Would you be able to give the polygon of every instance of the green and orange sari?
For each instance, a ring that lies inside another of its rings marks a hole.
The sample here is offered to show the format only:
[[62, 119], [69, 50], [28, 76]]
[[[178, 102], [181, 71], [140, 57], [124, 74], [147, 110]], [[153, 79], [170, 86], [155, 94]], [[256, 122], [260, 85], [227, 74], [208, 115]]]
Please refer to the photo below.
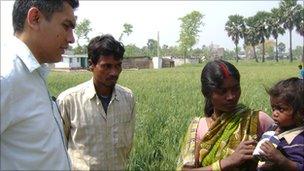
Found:
[[[244, 105], [240, 104], [233, 113], [229, 114], [224, 114], [215, 121], [211, 126], [199, 144], [201, 148], [199, 154], [199, 158], [195, 160], [195, 143], [197, 127], [199, 122], [200, 118], [197, 117], [193, 119], [189, 127], [183, 143], [181, 149], [181, 153], [178, 159], [177, 170], [181, 170], [184, 164], [202, 167], [207, 166], [232, 154], [236, 148], [242, 141], [251, 140], [257, 140], [258, 124], [258, 111], [253, 111]], [[240, 169], [236, 168], [236, 170], [244, 170]]]

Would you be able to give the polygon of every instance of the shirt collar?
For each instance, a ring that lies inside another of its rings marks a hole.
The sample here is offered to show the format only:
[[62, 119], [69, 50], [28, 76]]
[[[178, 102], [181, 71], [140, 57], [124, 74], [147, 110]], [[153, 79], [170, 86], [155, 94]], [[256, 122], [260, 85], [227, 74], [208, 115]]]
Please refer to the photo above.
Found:
[[289, 145], [293, 140], [294, 138], [302, 132], [304, 131], [304, 126], [300, 127], [298, 127], [284, 132], [278, 135], [278, 137], [279, 139], [284, 138], [285, 138], [286, 141]]
[[[89, 80], [89, 85], [86, 91], [86, 93], [89, 99], [91, 99], [95, 97], [96, 96], [96, 92], [95, 87], [93, 82], [93, 78], [91, 78], [90, 82]], [[114, 99], [118, 100], [119, 101], [120, 92], [119, 94], [118, 89], [117, 85], [116, 84], [112, 93], [112, 97], [111, 100]]]
[[46, 79], [46, 78], [50, 71], [50, 69], [46, 64], [41, 64], [39, 69], [38, 67], [38, 71], [43, 78]]
[[[26, 67], [30, 72], [32, 72], [41, 66], [30, 50], [24, 42], [17, 38], [18, 37], [13, 36], [13, 45], [15, 46], [11, 48], [13, 48], [19, 49], [16, 52], [17, 56], [22, 60]], [[42, 70], [45, 71], [45, 69]]]

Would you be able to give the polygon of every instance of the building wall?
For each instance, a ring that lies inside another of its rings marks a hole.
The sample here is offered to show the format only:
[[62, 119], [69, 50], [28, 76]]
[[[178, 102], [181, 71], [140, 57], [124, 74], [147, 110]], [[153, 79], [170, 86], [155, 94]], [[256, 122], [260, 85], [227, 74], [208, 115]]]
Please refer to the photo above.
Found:
[[70, 67], [73, 68], [77, 68], [81, 67], [80, 62], [80, 58], [78, 57], [74, 57], [76, 58], [72, 58], [68, 59], [70, 60]]
[[122, 65], [123, 69], [129, 69], [133, 68], [142, 69], [152, 68], [152, 63], [151, 59], [147, 58], [149, 57], [145, 57], [143, 58], [126, 58], [122, 61]]
[[174, 67], [175, 65], [173, 60], [171, 59], [166, 58], [162, 58], [162, 68]]
[[186, 60], [183, 58], [175, 58], [171, 59], [174, 61], [174, 66], [179, 66], [185, 64], [195, 64], [199, 63], [199, 59], [195, 58], [186, 58]]
[[61, 62], [55, 63], [55, 68], [65, 68], [69, 69], [73, 68], [77, 68], [81, 67], [80, 62], [80, 58], [67, 57], [63, 57], [63, 60]]
[[69, 58], [63, 57], [63, 60], [61, 62], [55, 63], [55, 68], [70, 68], [69, 62]]

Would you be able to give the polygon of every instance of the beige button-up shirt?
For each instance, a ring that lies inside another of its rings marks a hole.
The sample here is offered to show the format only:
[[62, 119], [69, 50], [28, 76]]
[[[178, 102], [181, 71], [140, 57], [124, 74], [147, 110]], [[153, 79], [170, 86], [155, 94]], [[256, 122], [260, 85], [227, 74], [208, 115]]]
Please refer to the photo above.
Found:
[[72, 162], [72, 168], [75, 170], [125, 170], [132, 145], [135, 121], [135, 101], [131, 90], [116, 84], [106, 114], [100, 100], [97, 96], [92, 79], [91, 80], [69, 89], [60, 94], [57, 101], [63, 118], [65, 134], [67, 139], [68, 152]]

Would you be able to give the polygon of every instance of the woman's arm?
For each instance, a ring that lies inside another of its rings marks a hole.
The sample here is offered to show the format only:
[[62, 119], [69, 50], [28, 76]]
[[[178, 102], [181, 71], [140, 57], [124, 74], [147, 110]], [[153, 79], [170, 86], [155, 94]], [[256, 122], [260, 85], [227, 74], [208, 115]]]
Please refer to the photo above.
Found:
[[[248, 161], [254, 158], [253, 157], [252, 155], [256, 142], [252, 140], [248, 141], [241, 142], [235, 150], [236, 151], [229, 156], [228, 157], [221, 160], [219, 162], [220, 169], [223, 171], [227, 170], [228, 171], [234, 168], [238, 167], [247, 161]], [[194, 166], [190, 166], [184, 165], [182, 168], [182, 170], [191, 171], [203, 170], [204, 171], [211, 171], [215, 169], [212, 169], [212, 165], [207, 166], [203, 167], [195, 168]]]

